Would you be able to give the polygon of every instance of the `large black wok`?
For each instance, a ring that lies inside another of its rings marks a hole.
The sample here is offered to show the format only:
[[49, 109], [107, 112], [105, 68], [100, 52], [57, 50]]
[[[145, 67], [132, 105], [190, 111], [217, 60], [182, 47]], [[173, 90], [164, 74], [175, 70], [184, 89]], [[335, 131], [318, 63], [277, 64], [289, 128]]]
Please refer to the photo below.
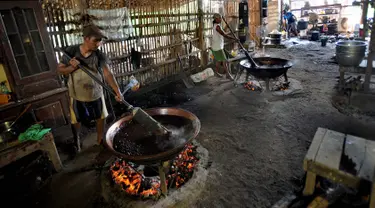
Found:
[[145, 110], [150, 115], [173, 132], [171, 137], [158, 137], [149, 135], [142, 126], [137, 124], [136, 121], [132, 121], [132, 117], [131, 115], [123, 117], [112, 125], [108, 130], [106, 134], [105, 143], [108, 149], [117, 156], [125, 160], [135, 162], [138, 164], [149, 164], [172, 159], [184, 149], [185, 145], [193, 140], [198, 134], [200, 130], [200, 121], [194, 114], [185, 110], [176, 108], [154, 108]]
[[261, 57], [259, 58], [253, 58], [253, 59], [258, 66], [259, 67], [252, 67], [250, 62], [247, 59], [240, 61], [240, 66], [245, 69], [250, 74], [257, 78], [265, 80], [269, 79], [276, 78], [282, 75], [286, 75], [287, 70], [293, 66], [292, 62], [288, 60], [284, 59], [276, 58], [265, 57]]

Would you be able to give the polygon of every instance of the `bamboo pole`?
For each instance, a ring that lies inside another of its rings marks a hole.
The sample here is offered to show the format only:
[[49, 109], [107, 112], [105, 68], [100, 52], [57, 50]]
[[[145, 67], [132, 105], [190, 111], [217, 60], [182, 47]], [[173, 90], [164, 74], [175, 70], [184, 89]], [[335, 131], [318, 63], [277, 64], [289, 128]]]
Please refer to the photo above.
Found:
[[204, 21], [203, 2], [203, 0], [198, 0], [198, 16], [199, 20], [198, 29], [199, 47], [199, 48], [201, 52], [201, 65], [203, 66], [207, 65], [208, 61], [208, 54], [207, 54], [205, 49], [206, 49], [204, 37], [204, 26], [205, 28]]

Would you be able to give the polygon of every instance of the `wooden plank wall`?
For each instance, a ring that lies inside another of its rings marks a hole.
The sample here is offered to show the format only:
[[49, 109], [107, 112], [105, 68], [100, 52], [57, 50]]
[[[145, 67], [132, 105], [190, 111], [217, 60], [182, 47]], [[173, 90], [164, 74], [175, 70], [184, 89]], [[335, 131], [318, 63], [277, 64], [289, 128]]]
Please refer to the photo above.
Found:
[[[89, 0], [85, 1], [77, 0], [43, 0], [43, 7], [48, 30], [54, 47], [65, 47], [81, 43], [82, 39], [81, 35], [82, 23], [77, 20], [77, 14], [87, 9], [110, 9], [127, 7], [134, 31], [126, 38], [122, 38], [110, 39], [103, 44], [102, 49], [109, 57], [111, 62], [110, 66], [114, 73], [119, 84], [123, 88], [127, 84], [130, 76], [133, 75], [140, 81], [142, 87], [148, 87], [179, 73], [179, 68], [176, 59], [177, 53], [183, 58], [190, 57], [189, 61], [185, 61], [189, 69], [193, 70], [199, 67], [201, 54], [202, 49], [199, 48], [199, 39], [198, 30], [199, 26], [198, 5], [198, 0], [163, 0], [153, 1], [145, 0], [129, 1], [107, 0]], [[228, 21], [236, 25], [238, 21], [238, 1], [219, 1], [209, 0], [210, 5], [216, 2], [221, 2], [223, 6], [221, 10], [224, 10]], [[204, 24], [205, 38], [209, 39], [211, 34], [212, 24], [212, 14], [219, 11], [221, 9], [217, 7], [204, 12]], [[139, 49], [139, 43], [143, 44], [141, 68], [137, 69], [132, 68], [130, 54], [131, 48]], [[234, 46], [233, 42], [227, 42], [226, 48], [230, 50]], [[205, 46], [204, 51], [211, 45], [209, 40]], [[56, 58], [60, 60], [60, 54], [56, 53]]]
[[268, 3], [268, 9], [267, 24], [268, 22], [267, 28], [267, 32], [269, 33], [276, 29], [277, 30], [279, 30], [281, 10], [279, 7], [279, 3], [278, 0], [269, 0]]
[[257, 35], [257, 30], [261, 23], [261, 15], [260, 0], [248, 0], [249, 12], [249, 23], [250, 35], [250, 39], [256, 41], [259, 46], [261, 44], [259, 43], [260, 39]]

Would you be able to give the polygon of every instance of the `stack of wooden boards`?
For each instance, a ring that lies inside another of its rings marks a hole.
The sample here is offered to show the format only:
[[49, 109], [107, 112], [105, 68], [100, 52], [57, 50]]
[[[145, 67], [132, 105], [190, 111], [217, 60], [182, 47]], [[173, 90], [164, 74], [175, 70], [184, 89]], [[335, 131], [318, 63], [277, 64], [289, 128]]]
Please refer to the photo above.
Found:
[[[372, 183], [374, 178], [375, 160], [375, 141], [367, 140], [366, 139], [350, 135], [346, 135], [342, 133], [323, 128], [318, 128], [313, 140], [305, 157], [303, 166], [307, 174], [304, 191], [304, 195], [311, 195], [314, 193], [316, 182], [316, 176], [320, 176], [351, 188], [359, 188], [360, 182], [364, 180]], [[353, 170], [349, 172], [342, 169], [342, 162], [349, 162], [343, 160], [350, 160], [350, 163], [353, 163]], [[375, 185], [373, 182], [370, 200], [370, 207], [375, 207]]]

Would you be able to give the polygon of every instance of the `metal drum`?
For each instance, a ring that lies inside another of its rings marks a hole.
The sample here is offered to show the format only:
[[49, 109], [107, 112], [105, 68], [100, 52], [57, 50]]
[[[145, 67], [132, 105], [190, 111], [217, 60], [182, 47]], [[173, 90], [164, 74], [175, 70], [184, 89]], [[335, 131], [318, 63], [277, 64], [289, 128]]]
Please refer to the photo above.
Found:
[[276, 45], [282, 44], [281, 43], [281, 34], [276, 34], [278, 33], [272, 34], [272, 33], [267, 35], [269, 36], [268, 40], [269, 40], [271, 44]]
[[297, 29], [300, 30], [304, 30], [308, 28], [308, 22], [301, 20], [299, 21], [298, 21], [297, 25]]
[[340, 66], [358, 66], [362, 61], [365, 56], [366, 48], [366, 43], [362, 41], [352, 41], [348, 40], [350, 41], [340, 41], [336, 43], [336, 60]]

